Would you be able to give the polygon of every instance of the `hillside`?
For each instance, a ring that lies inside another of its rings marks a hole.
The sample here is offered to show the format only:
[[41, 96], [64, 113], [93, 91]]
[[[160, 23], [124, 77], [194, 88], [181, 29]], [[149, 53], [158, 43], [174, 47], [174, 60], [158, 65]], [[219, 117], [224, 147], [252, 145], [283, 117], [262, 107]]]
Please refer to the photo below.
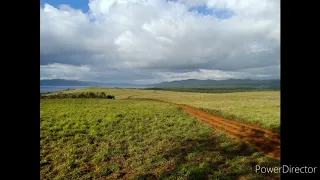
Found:
[[237, 79], [217, 80], [207, 80], [187, 79], [189, 80], [184, 80], [158, 83], [153, 86], [156, 88], [182, 88], [180, 87], [187, 88], [254, 88], [273, 89], [280, 89], [280, 81], [279, 79], [269, 80], [262, 80], [242, 79]]

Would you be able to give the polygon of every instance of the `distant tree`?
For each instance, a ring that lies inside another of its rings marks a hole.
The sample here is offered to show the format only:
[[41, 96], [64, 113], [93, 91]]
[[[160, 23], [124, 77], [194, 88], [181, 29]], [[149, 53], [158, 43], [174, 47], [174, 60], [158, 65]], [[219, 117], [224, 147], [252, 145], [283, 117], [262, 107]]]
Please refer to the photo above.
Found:
[[103, 92], [101, 92], [100, 95], [101, 98], [106, 98], [106, 94]]
[[95, 92], [89, 92], [83, 93], [83, 92], [79, 94], [77, 93], [63, 93], [59, 92], [59, 93], [51, 95], [47, 95], [47, 96], [41, 93], [40, 94], [40, 98], [48, 98], [52, 99], [59, 98], [57, 99], [64, 98], [100, 98], [115, 99], [115, 96], [111, 95], [107, 95], [103, 92], [99, 92], [93, 93]]
[[97, 95], [93, 92], [89, 92], [89, 97], [87, 98], [95, 98], [96, 96]]
[[78, 96], [78, 98], [86, 98], [86, 95], [84, 93], [80, 93]]

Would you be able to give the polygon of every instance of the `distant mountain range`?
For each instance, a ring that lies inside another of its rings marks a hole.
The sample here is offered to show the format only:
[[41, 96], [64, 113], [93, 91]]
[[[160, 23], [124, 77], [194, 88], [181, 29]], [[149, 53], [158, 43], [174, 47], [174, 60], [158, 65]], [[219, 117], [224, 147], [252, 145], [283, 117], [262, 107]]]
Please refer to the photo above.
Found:
[[151, 88], [214, 88], [219, 87], [219, 88], [242, 87], [250, 87], [257, 88], [255, 87], [265, 88], [280, 89], [280, 79], [266, 80], [239, 79], [215, 80], [204, 80], [192, 79], [175, 81], [167, 82], [163, 82], [155, 84], [141, 85], [134, 84], [118, 83], [102, 83], [86, 81], [69, 80], [61, 79], [54, 79], [50, 80], [40, 80], [40, 86], [96, 86], [115, 87], [119, 87], [126, 88], [124, 87], [133, 88], [140, 88], [144, 87]]
[[269, 87], [280, 88], [280, 79], [266, 80], [262, 80], [242, 79], [237, 79], [217, 80], [203, 80], [193, 79], [189, 79], [187, 80], [174, 81], [168, 82], [164, 82], [156, 84], [155, 83], [155, 87], [160, 88], [171, 88], [180, 87], [193, 88], [191, 87], [198, 88], [203, 88], [208, 87], [206, 88], [213, 87], [233, 87], [237, 86], [250, 87], [256, 87], [260, 86], [261, 87]]

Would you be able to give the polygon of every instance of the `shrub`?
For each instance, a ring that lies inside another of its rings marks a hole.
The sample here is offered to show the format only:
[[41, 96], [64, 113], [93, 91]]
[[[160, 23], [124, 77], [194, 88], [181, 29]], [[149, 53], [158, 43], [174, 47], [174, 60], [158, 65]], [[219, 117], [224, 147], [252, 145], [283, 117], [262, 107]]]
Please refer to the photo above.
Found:
[[107, 95], [103, 92], [96, 92], [98, 93], [90, 92], [77, 94], [73, 93], [62, 94], [64, 93], [59, 92], [58, 94], [50, 95], [44, 95], [40, 93], [40, 99], [45, 99], [45, 98], [49, 99], [53, 99], [68, 98], [100, 98], [105, 99], [103, 98], [111, 99], [115, 99], [115, 96], [111, 95]]
[[106, 98], [106, 94], [103, 92], [101, 92], [100, 95], [101, 98]]
[[84, 93], [80, 93], [79, 95], [78, 93], [78, 98], [85, 98], [85, 94]]
[[92, 92], [89, 92], [88, 95], [87, 99], [88, 98], [96, 98], [96, 94]]
[[107, 99], [114, 99], [116, 98], [112, 95], [107, 95]]

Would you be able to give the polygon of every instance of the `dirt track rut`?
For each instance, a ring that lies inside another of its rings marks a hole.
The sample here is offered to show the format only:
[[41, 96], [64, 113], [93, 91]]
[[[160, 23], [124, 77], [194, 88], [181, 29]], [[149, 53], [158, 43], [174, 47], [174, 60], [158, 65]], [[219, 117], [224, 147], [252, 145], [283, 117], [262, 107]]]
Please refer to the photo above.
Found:
[[266, 129], [256, 126], [244, 123], [238, 121], [230, 120], [202, 111], [186, 105], [177, 105], [181, 108], [186, 112], [200, 120], [205, 122], [211, 125], [219, 131], [223, 132], [234, 138], [241, 140], [249, 144], [253, 145], [260, 150], [271, 156], [276, 159], [280, 159], [280, 137], [279, 133]]
[[[205, 112], [187, 105], [181, 104], [175, 104], [178, 106], [187, 113], [195, 117], [200, 120], [209, 124], [219, 131], [225, 133], [230, 136], [234, 138], [238, 139], [246, 143], [254, 146], [258, 149], [264, 152], [274, 158], [280, 160], [280, 137], [279, 133], [257, 126], [234, 120], [231, 120], [217, 116], [207, 112]], [[155, 99], [140, 98], [138, 99], [145, 100], [150, 100], [173, 104], [173, 103], [159, 100]]]

